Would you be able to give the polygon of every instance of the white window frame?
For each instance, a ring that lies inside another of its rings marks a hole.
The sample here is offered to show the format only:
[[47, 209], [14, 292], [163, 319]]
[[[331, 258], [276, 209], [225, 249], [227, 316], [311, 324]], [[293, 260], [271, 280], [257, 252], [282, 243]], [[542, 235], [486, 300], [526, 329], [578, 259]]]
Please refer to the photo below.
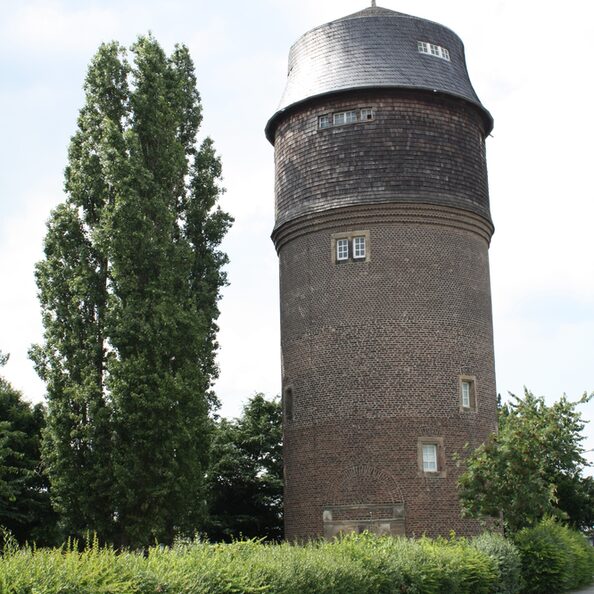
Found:
[[476, 412], [478, 408], [477, 397], [477, 390], [476, 377], [468, 374], [461, 374], [459, 377], [459, 394], [460, 412]]
[[360, 111], [360, 120], [363, 121], [370, 121], [374, 119], [374, 112], [373, 108], [362, 108]]
[[357, 110], [348, 110], [341, 112], [337, 112], [333, 114], [333, 125], [337, 126], [355, 123], [357, 122]]
[[429, 443], [422, 443], [422, 449], [423, 471], [426, 472], [438, 472], [438, 448], [437, 444]]
[[358, 121], [357, 114], [357, 110], [350, 110], [345, 112], [345, 123], [348, 124], [356, 123]]
[[366, 240], [365, 236], [354, 236], [353, 239], [353, 244], [352, 248], [353, 254], [353, 259], [364, 259], [366, 256]]
[[[363, 262], [369, 262], [371, 258], [371, 247], [370, 234], [369, 230], [359, 229], [350, 231], [343, 231], [332, 233], [330, 237], [331, 241], [330, 249], [331, 261], [336, 264], [341, 262], [352, 261], [360, 263]], [[355, 255], [355, 238], [360, 238], [364, 241], [362, 248], [360, 239], [357, 243], [357, 251]]]
[[318, 128], [321, 129], [326, 129], [332, 127], [332, 120], [330, 114], [324, 114], [318, 117]]
[[422, 41], [418, 41], [417, 44], [418, 52], [428, 55], [440, 58], [447, 61], [451, 61], [449, 50], [441, 46], [428, 42]]
[[336, 261], [345, 261], [349, 259], [349, 242], [348, 238], [340, 238], [336, 240]]
[[443, 478], [447, 477], [444, 437], [424, 436], [417, 439], [418, 472], [420, 477]]
[[346, 112], [338, 112], [333, 114], [333, 125], [335, 126], [344, 125], [346, 122]]
[[461, 386], [462, 406], [465, 408], [471, 408], [471, 390], [472, 388], [470, 380], [461, 380]]

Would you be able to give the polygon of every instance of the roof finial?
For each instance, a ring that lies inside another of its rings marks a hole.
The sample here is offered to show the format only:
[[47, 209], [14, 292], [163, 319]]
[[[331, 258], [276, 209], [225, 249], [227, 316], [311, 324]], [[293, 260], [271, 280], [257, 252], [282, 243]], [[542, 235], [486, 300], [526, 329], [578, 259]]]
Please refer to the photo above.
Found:
[[372, 7], [376, 7], [376, 0], [371, 0], [371, 5]]

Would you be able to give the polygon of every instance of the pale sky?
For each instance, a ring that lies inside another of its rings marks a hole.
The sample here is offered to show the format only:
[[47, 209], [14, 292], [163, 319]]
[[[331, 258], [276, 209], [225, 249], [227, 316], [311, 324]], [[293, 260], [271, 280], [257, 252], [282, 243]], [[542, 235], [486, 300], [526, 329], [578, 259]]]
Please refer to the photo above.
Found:
[[[67, 148], [83, 99], [82, 86], [88, 63], [102, 41], [117, 40], [129, 46], [138, 35], [151, 31], [168, 52], [177, 41], [189, 45], [195, 64], [205, 112], [202, 133], [212, 136], [223, 161], [225, 193], [222, 204], [237, 220], [223, 245], [231, 260], [228, 270], [230, 283], [221, 300], [219, 367], [221, 371], [216, 387], [224, 416], [238, 416], [243, 402], [255, 392], [280, 393], [280, 360], [277, 256], [269, 238], [273, 223], [273, 151], [262, 130], [279, 102], [284, 85], [289, 46], [308, 29], [369, 6], [368, 0], [168, 0], [0, 0], [0, 274], [0, 349], [12, 357], [1, 373], [32, 402], [43, 399], [44, 388], [26, 355], [31, 344], [41, 339], [41, 325], [33, 274], [34, 263], [41, 258], [45, 223], [51, 210], [63, 200], [62, 187]], [[547, 0], [378, 0], [380, 6], [436, 21], [453, 29], [464, 40], [470, 77], [479, 97], [495, 118], [495, 128], [487, 146], [492, 214], [496, 229], [490, 251], [498, 392], [521, 393], [524, 385], [551, 401], [565, 393], [573, 399], [594, 388], [594, 191], [592, 186], [594, 122], [590, 112], [594, 94], [593, 65], [594, 5], [586, 0], [567, 0], [564, 4]], [[587, 428], [588, 448], [594, 448], [594, 422]], [[593, 403], [582, 409], [586, 418], [594, 419]]]

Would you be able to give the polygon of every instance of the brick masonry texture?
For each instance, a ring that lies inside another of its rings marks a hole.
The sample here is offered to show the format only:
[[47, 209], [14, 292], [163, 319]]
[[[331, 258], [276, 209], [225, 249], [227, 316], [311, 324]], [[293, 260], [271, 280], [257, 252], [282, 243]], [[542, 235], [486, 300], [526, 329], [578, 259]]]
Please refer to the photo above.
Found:
[[[496, 398], [488, 256], [488, 244], [493, 230], [489, 213], [483, 122], [475, 107], [463, 101], [416, 92], [376, 90], [329, 97], [308, 102], [279, 122], [275, 137], [277, 221], [273, 235], [280, 259], [281, 332], [284, 393], [291, 388], [293, 418], [284, 420], [286, 537], [295, 540], [324, 535], [324, 511], [334, 506], [369, 505], [371, 510], [403, 502], [405, 534], [473, 534], [480, 530], [479, 522], [461, 518], [456, 486], [459, 471], [453, 455], [464, 455], [464, 446], [477, 447], [496, 426]], [[331, 252], [332, 233], [368, 231], [370, 260], [335, 264]], [[317, 115], [364, 107], [374, 107], [375, 121], [317, 130]], [[430, 438], [440, 444], [441, 467], [436, 475], [424, 474], [418, 465], [419, 439]], [[476, 410], [461, 410], [460, 376], [476, 377]]]

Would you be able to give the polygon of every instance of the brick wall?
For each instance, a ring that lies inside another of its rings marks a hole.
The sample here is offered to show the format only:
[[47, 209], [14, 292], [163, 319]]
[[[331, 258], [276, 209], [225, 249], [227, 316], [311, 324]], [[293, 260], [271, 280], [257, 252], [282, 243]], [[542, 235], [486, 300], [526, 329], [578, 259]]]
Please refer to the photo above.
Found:
[[[277, 189], [277, 225], [273, 234], [280, 258], [281, 328], [284, 391], [291, 390], [292, 419], [285, 419], [285, 513], [287, 538], [305, 538], [324, 534], [323, 513], [333, 506], [370, 506], [403, 503], [406, 534], [469, 534], [480, 530], [477, 522], [461, 519], [456, 490], [457, 468], [452, 454], [462, 454], [465, 443], [476, 446], [496, 427], [496, 399], [488, 258], [488, 244], [492, 231], [489, 215], [485, 162], [480, 119], [472, 108], [452, 100], [388, 92], [351, 95], [304, 107], [281, 122], [276, 135]], [[331, 235], [353, 231], [368, 231], [370, 255], [368, 261], [335, 263], [331, 250]], [[353, 106], [376, 108], [376, 120], [317, 132], [317, 115]], [[433, 476], [419, 469], [419, 439], [434, 438], [440, 445], [440, 470]], [[475, 377], [476, 410], [460, 410], [460, 376]]]

